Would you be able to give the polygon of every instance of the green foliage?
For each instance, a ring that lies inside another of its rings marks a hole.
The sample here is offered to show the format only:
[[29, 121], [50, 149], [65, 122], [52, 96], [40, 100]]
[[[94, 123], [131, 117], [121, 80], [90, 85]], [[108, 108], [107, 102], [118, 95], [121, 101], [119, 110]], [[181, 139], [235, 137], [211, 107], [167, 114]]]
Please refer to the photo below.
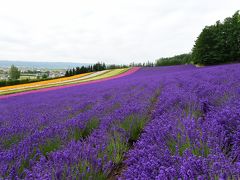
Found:
[[11, 80], [16, 80], [20, 78], [20, 72], [17, 67], [16, 67], [13, 65], [12, 65], [9, 71], [9, 75]]
[[193, 116], [196, 120], [197, 119], [203, 116], [205, 114], [200, 110], [196, 110], [192, 112], [192, 118]]
[[[161, 87], [159, 88], [155, 91], [154, 96], [153, 95], [150, 99], [150, 105], [152, 109], [153, 107], [151, 106], [153, 106], [157, 103], [158, 99], [159, 95], [160, 97], [161, 91]], [[148, 110], [151, 111], [151, 109]]]
[[159, 58], [161, 59], [156, 60], [156, 64], [154, 65], [159, 66], [167, 66], [174, 65], [187, 64], [191, 63], [192, 59], [190, 52], [189, 54], [185, 54], [177, 55], [173, 57], [163, 58]]
[[197, 156], [206, 157], [210, 154], [210, 150], [207, 144], [208, 143], [203, 143], [200, 139], [200, 145], [198, 146], [191, 142], [188, 136], [183, 136], [179, 133], [178, 133], [176, 138], [169, 138], [166, 143], [168, 147], [168, 148], [172, 155], [180, 154], [178, 155], [182, 156], [187, 149], [190, 149], [193, 155]]
[[42, 145], [39, 146], [39, 148], [41, 152], [44, 156], [47, 156], [47, 154], [60, 148], [61, 144], [61, 140], [58, 138], [55, 138], [51, 139], [46, 140], [46, 142]]
[[181, 157], [185, 151], [186, 150], [191, 147], [191, 146], [190, 142], [189, 137], [186, 137], [185, 141], [183, 142], [181, 142], [181, 136], [179, 133], [177, 138], [178, 140], [177, 141], [179, 144], [178, 149], [179, 147], [179, 153]]
[[[85, 112], [92, 109], [93, 105], [94, 104], [90, 103], [86, 105], [81, 111], [81, 112]], [[96, 118], [95, 117], [95, 119], [96, 119]]]
[[22, 160], [21, 164], [18, 170], [18, 173], [21, 177], [22, 172], [23, 174], [24, 169], [28, 168], [29, 166], [29, 160], [28, 159], [26, 160]]
[[[19, 178], [20, 176], [20, 179], [24, 179], [25, 175], [24, 170], [30, 167], [30, 160], [35, 159], [37, 161], [41, 158], [38, 156], [36, 156], [36, 148], [34, 148], [32, 153], [31, 153], [26, 157], [22, 157], [22, 159], [20, 163], [19, 164], [18, 168], [16, 168], [16, 171], [18, 175]], [[8, 178], [10, 173], [11, 173], [13, 166], [12, 166], [14, 161], [15, 161], [17, 160], [12, 160], [12, 163], [9, 164], [8, 168], [3, 176], [4, 177], [0, 177], [0, 179], [3, 178], [3, 179], [7, 179], [7, 176]]]
[[43, 74], [42, 77], [44, 79], [48, 78], [48, 74]]
[[204, 115], [205, 114], [201, 111], [203, 110], [197, 109], [198, 108], [194, 107], [194, 104], [191, 104], [189, 101], [189, 104], [188, 104], [184, 107], [183, 116], [186, 117], [190, 116], [191, 117], [195, 118], [196, 120]]
[[25, 169], [29, 168], [30, 164], [30, 160], [33, 159], [36, 154], [36, 149], [34, 149], [33, 153], [29, 154], [31, 155], [27, 157], [28, 158], [23, 159], [18, 170], [18, 173], [20, 177], [24, 176], [22, 174]]
[[21, 141], [22, 137], [21, 135], [14, 135], [12, 136], [8, 139], [6, 139], [2, 142], [3, 146], [5, 149], [10, 149], [8, 148], [12, 147], [12, 145], [16, 144]]
[[125, 153], [132, 147], [133, 143], [137, 141], [149, 119], [149, 114], [147, 113], [150, 113], [152, 109], [151, 109], [156, 103], [161, 91], [161, 89], [157, 89], [157, 90], [154, 95], [150, 100], [150, 106], [148, 110], [145, 111], [148, 112], [144, 115], [138, 114], [132, 114], [128, 116], [124, 119], [116, 124], [113, 125], [115, 129], [111, 130], [110, 130], [108, 143], [106, 147], [103, 151], [99, 152], [98, 157], [102, 159], [106, 157], [107, 155], [108, 160], [110, 160], [117, 166], [121, 165], [122, 161], [123, 163]]
[[95, 118], [93, 118], [87, 122], [84, 129], [78, 128], [80, 127], [75, 127], [70, 129], [70, 138], [75, 140], [76, 141], [81, 140], [79, 139], [84, 139], [90, 135], [93, 131], [94, 129], [98, 128], [99, 124], [99, 119]]
[[176, 152], [176, 146], [177, 144], [175, 140], [173, 139], [171, 139], [167, 141], [167, 145], [169, 149], [169, 150], [173, 156]]
[[[72, 172], [73, 170], [72, 177], [74, 179], [86, 179], [99, 180], [103, 180], [107, 179], [105, 174], [100, 170], [98, 170], [92, 166], [92, 164], [87, 160], [82, 160], [77, 164], [72, 167]], [[63, 180], [64, 174], [64, 173], [63, 172], [62, 176]]]
[[[119, 109], [121, 106], [121, 104], [117, 102], [118, 103], [115, 103], [110, 107], [105, 110], [105, 114], [107, 114], [113, 112], [115, 110]], [[105, 99], [110, 98], [112, 97], [108, 97], [104, 96], [107, 98]]]
[[70, 133], [70, 139], [74, 139], [76, 141], [80, 140], [82, 137], [82, 129], [78, 127], [73, 127], [75, 128], [71, 128]]
[[126, 65], [122, 65], [110, 64], [111, 65], [107, 65], [106, 69], [116, 69], [126, 68], [130, 67]]
[[193, 60], [195, 64], [199, 64], [208, 65], [225, 63], [230, 62], [238, 61], [240, 57], [240, 15], [238, 10], [233, 16], [225, 19], [224, 22], [217, 21], [215, 25], [205, 27], [197, 39], [193, 48], [192, 53]]
[[66, 70], [65, 75], [67, 77], [75, 75], [80, 74], [91, 72], [102, 71], [108, 69], [116, 69], [127, 68], [130, 66], [124, 65], [114, 65], [116, 64], [107, 65], [103, 62], [98, 62], [95, 64], [87, 66], [77, 67], [72, 69]]
[[65, 76], [67, 77], [75, 75], [80, 74], [91, 72], [106, 70], [107, 69], [107, 65], [106, 67], [105, 63], [103, 63], [97, 62], [96, 64], [87, 66], [86, 68], [86, 66], [78, 67], [71, 69], [70, 69], [65, 72]]
[[[167, 142], [167, 147], [168, 145], [169, 150], [171, 153], [173, 155], [177, 153], [181, 156], [183, 155], [184, 151], [188, 149], [191, 146], [189, 138], [187, 136], [184, 140], [180, 133], [178, 133], [177, 136], [176, 141], [174, 138], [170, 138]], [[177, 150], [178, 148], [178, 152]]]
[[232, 95], [228, 93], [230, 92], [223, 92], [222, 96], [219, 96], [214, 102], [215, 105], [220, 106], [228, 101], [231, 96]]
[[140, 116], [133, 114], [135, 115], [131, 115], [126, 118], [125, 119], [125, 120], [120, 123], [119, 126], [120, 127], [126, 131], [129, 135], [129, 140], [127, 140], [131, 143], [135, 142], [139, 137], [144, 128], [145, 124], [146, 124], [148, 119], [144, 116]]
[[86, 178], [89, 178], [90, 173], [88, 172], [88, 168], [89, 170], [91, 165], [88, 161], [84, 160], [86, 161], [82, 161], [78, 164], [78, 168], [79, 174], [85, 173]]
[[116, 131], [112, 131], [110, 138], [110, 139], [109, 143], [106, 149], [107, 155], [110, 160], [116, 164], [118, 164], [122, 162], [124, 157], [124, 153], [129, 149], [128, 143], [125, 141], [124, 137], [120, 136], [122, 135]]
[[93, 118], [89, 121], [88, 121], [83, 131], [82, 132], [82, 137], [85, 138], [91, 134], [94, 129], [98, 128], [99, 124], [99, 119], [95, 118]]
[[[148, 115], [131, 114], [122, 121], [119, 123], [119, 127], [125, 130], [126, 133], [127, 131], [128, 137], [128, 142], [130, 145], [130, 146], [138, 139], [142, 132], [145, 126], [149, 119]], [[148, 110], [147, 111], [147, 112], [151, 112], [152, 109], [156, 103], [161, 92], [161, 88], [157, 89], [153, 97], [150, 98], [150, 105]]]
[[206, 143], [202, 143], [200, 140], [200, 147], [194, 146], [193, 145], [192, 152], [195, 156], [207, 157], [210, 153], [210, 149]]

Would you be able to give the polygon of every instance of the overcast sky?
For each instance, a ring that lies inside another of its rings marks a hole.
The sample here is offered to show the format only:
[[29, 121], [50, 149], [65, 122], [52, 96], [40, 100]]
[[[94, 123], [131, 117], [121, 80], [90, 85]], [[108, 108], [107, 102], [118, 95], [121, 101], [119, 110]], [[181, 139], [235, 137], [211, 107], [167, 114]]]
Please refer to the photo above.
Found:
[[176, 54], [190, 52], [195, 40], [205, 25], [210, 25], [235, 13], [240, 7], [240, 0], [174, 0], [0, 0], [0, 60], [64, 61], [87, 63], [92, 63], [99, 60], [109, 63], [129, 63], [133, 61], [137, 62], [150, 60], [153, 61], [160, 57], [172, 56]]

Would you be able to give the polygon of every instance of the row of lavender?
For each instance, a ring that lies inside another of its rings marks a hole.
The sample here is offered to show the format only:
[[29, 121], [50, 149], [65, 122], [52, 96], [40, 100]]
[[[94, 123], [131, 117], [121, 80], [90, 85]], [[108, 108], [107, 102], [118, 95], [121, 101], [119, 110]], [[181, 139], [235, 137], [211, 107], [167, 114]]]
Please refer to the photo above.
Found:
[[188, 66], [184, 67], [177, 67], [158, 69], [143, 69], [133, 75], [101, 83], [69, 88], [41, 93], [31, 94], [19, 96], [1, 100], [0, 103], [1, 112], [0, 117], [0, 178], [43, 178], [47, 179], [54, 178], [58, 179], [67, 178], [88, 178], [97, 176], [104, 178], [110, 175], [115, 166], [122, 162], [125, 153], [138, 138], [145, 125], [150, 118], [151, 110], [162, 86], [161, 81], [158, 77], [163, 74], [178, 71], [185, 71], [194, 67]]
[[[0, 178], [55, 179], [103, 179], [116, 177], [114, 173], [124, 159], [126, 153], [131, 149], [126, 162], [127, 166], [120, 177], [126, 179], [147, 179], [151, 178], [168, 179], [173, 177], [186, 179], [197, 177], [204, 179], [209, 178], [227, 177], [237, 178], [239, 173], [239, 149], [240, 145], [239, 126], [239, 96], [240, 90], [239, 65], [230, 65], [202, 68], [195, 68], [191, 66], [179, 66], [155, 68], [144, 68], [129, 76], [100, 83], [40, 93], [24, 95], [0, 101]], [[139, 141], [135, 144], [142, 132], [144, 132]]]
[[169, 75], [163, 82], [164, 86], [151, 121], [147, 126], [139, 141], [136, 143], [135, 148], [128, 153], [126, 162], [127, 166], [121, 177], [128, 179], [197, 179], [240, 179], [240, 75], [240, 64], [233, 65], [228, 65], [202, 68]]

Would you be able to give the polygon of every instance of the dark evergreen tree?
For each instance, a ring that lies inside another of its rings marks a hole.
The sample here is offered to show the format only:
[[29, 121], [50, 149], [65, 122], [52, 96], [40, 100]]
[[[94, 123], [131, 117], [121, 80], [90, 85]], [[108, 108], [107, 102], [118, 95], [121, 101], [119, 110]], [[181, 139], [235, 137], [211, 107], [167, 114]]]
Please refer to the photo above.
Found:
[[76, 74], [81, 74], [81, 72], [79, 67], [76, 67]]
[[73, 74], [72, 70], [70, 68], [69, 72], [69, 76], [72, 76]]
[[76, 71], [74, 67], [72, 70], [72, 75], [76, 75]]

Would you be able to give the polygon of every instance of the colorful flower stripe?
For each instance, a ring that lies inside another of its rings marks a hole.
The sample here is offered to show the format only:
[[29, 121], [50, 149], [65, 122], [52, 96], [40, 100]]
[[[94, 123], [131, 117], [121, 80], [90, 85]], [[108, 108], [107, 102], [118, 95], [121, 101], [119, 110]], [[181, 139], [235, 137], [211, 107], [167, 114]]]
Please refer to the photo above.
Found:
[[78, 83], [76, 84], [72, 84], [61, 86], [52, 87], [48, 88], [44, 88], [42, 89], [29, 91], [16, 93], [14, 94], [4, 95], [0, 96], [0, 99], [4, 99], [5, 98], [17, 96], [27, 94], [42, 92], [50, 91], [53, 90], [66, 88], [71, 87], [78, 86], [82, 85], [95, 83], [118, 78], [126, 76], [131, 74], [135, 72], [140, 69], [137, 67], [133, 67], [135, 68], [132, 68], [126, 72], [123, 73], [118, 75], [102, 79], [90, 81]]

